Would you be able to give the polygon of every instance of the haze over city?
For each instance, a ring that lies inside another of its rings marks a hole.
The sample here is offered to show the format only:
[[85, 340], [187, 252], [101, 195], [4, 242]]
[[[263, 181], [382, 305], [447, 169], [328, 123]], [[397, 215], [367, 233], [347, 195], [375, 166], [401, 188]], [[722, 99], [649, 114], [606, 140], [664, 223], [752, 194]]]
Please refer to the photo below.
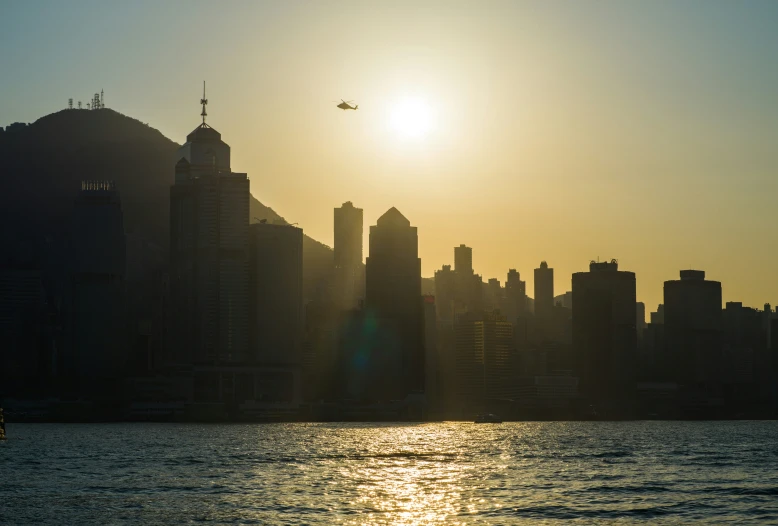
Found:
[[[586, 270], [589, 260], [614, 258], [637, 276], [637, 297], [651, 311], [662, 301], [662, 282], [677, 278], [680, 268], [699, 268], [723, 285], [723, 299], [759, 306], [778, 297], [775, 197], [778, 191], [778, 110], [773, 97], [778, 90], [776, 4], [772, 2], [599, 3], [457, 2], [266, 2], [229, 4], [135, 2], [107, 7], [99, 2], [1, 3], [0, 46], [13, 52], [0, 55], [0, 125], [31, 121], [64, 108], [69, 97], [86, 102], [96, 88], [104, 88], [110, 108], [148, 123], [179, 142], [199, 119], [203, 79], [207, 80], [208, 121], [232, 148], [232, 168], [249, 174], [252, 194], [316, 239], [333, 246], [332, 209], [349, 199], [363, 208], [367, 226], [394, 205], [418, 228], [423, 277], [452, 260], [452, 248], [462, 243], [472, 247], [475, 272], [504, 281], [508, 268], [519, 268], [532, 291], [532, 271], [542, 259], [554, 266], [557, 294], [570, 289], [570, 274]], [[360, 110], [344, 113], [333, 106], [342, 99], [357, 101]]]
[[778, 524], [778, 238], [776, 231], [778, 184], [778, 1], [596, 1], [322, 0], [0, 1], [0, 469], [0, 524], [366, 524], [554, 524], [607, 522]]

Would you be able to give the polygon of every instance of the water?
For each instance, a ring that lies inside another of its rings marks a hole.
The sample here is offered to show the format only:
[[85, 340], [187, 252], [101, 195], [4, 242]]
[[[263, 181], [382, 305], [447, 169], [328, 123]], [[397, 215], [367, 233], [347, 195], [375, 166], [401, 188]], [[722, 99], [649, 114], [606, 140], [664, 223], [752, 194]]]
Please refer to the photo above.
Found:
[[630, 422], [626, 423], [560, 422], [488, 424], [452, 423], [415, 425], [348, 424], [190, 425], [160, 424], [8, 424], [9, 441], [0, 444], [0, 524], [172, 524], [194, 522], [276, 524], [480, 524], [561, 523], [577, 517], [582, 523], [623, 522], [679, 523], [704, 522], [778, 523], [778, 422]]

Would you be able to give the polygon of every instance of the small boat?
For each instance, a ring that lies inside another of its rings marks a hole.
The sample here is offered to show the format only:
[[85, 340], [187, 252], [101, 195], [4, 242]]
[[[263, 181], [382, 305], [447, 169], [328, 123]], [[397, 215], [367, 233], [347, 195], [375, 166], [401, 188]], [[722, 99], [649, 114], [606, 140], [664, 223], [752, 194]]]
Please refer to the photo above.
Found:
[[474, 423], [502, 423], [502, 420], [497, 416], [493, 414], [482, 414], [475, 417]]

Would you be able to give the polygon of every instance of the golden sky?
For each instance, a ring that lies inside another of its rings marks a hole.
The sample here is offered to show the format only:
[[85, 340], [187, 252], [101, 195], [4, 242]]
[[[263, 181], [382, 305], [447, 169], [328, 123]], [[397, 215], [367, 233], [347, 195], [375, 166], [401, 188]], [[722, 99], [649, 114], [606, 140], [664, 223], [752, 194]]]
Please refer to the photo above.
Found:
[[[32, 120], [63, 107], [68, 97], [105, 88], [107, 106], [154, 126], [179, 143], [199, 122], [202, 79], [208, 81], [209, 121], [232, 148], [233, 170], [249, 172], [252, 194], [317, 239], [332, 245], [332, 208], [348, 200], [365, 210], [365, 254], [368, 228], [388, 207], [395, 206], [418, 228], [423, 276], [453, 261], [453, 247], [462, 243], [473, 247], [476, 272], [504, 281], [508, 268], [518, 268], [532, 291], [532, 270], [544, 259], [555, 269], [555, 293], [570, 290], [570, 273], [587, 269], [588, 260], [618, 258], [622, 269], [636, 272], [638, 298], [652, 311], [662, 299], [662, 281], [677, 278], [681, 268], [697, 268], [723, 283], [724, 299], [761, 307], [764, 302], [778, 303], [778, 105], [774, 96], [778, 91], [778, 3], [770, 2], [355, 2], [193, 2], [137, 3], [119, 6], [88, 3], [0, 6], [0, 42], [19, 51], [1, 57], [5, 100], [0, 103], [0, 124]], [[359, 111], [341, 111], [334, 106], [341, 97], [359, 104]]]

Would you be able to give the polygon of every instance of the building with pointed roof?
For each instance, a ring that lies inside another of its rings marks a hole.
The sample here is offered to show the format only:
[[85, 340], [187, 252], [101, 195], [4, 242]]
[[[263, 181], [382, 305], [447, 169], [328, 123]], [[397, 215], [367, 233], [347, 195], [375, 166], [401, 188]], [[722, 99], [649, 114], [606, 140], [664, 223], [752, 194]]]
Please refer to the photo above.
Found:
[[366, 309], [376, 320], [378, 330], [371, 342], [373, 353], [382, 365], [380, 369], [367, 373], [376, 376], [371, 383], [374, 398], [386, 400], [404, 398], [410, 394], [424, 391], [424, 339], [421, 285], [421, 261], [418, 255], [418, 231], [394, 206], [379, 218], [376, 225], [370, 227], [369, 250], [366, 265]]
[[246, 173], [232, 173], [230, 165], [230, 147], [221, 140], [221, 135], [205, 122], [207, 100], [203, 96], [203, 122], [187, 136], [187, 141], [179, 150], [179, 159], [175, 167], [175, 183], [170, 190], [170, 219], [171, 299], [173, 311], [173, 347], [179, 351], [173, 360], [178, 363], [225, 364], [244, 362], [247, 358], [249, 341], [248, 328], [249, 298], [248, 292], [249, 198], [249, 181]]

